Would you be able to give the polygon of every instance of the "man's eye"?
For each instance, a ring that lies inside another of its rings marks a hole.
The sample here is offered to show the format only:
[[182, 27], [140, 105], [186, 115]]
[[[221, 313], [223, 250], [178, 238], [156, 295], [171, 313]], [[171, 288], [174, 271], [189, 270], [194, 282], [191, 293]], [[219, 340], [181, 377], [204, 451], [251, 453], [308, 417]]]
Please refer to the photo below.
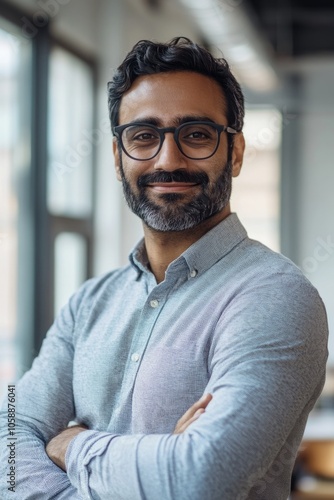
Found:
[[209, 141], [215, 140], [216, 136], [215, 129], [208, 125], [190, 125], [183, 128], [180, 133], [180, 139], [186, 142], [203, 143]]
[[203, 139], [208, 137], [208, 134], [206, 134], [200, 131], [193, 131], [187, 135], [188, 138], [195, 139]]
[[211, 133], [204, 130], [190, 130], [192, 131], [188, 131], [180, 136], [180, 140], [191, 143], [201, 143], [201, 144], [213, 141], [215, 138], [214, 134]]
[[158, 140], [159, 138], [156, 134], [149, 132], [139, 132], [133, 136], [131, 140], [136, 141], [151, 141]]

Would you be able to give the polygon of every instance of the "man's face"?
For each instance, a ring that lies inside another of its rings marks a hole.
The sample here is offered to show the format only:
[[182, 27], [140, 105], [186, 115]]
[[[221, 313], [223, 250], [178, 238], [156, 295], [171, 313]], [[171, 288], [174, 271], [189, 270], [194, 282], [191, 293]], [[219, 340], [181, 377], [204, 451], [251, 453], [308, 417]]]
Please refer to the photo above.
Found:
[[[132, 211], [141, 218], [147, 226], [158, 231], [180, 231], [196, 227], [214, 215], [222, 213], [229, 205], [232, 177], [238, 175], [241, 167], [243, 148], [243, 139], [241, 134], [237, 134], [233, 153], [229, 159], [227, 135], [223, 132], [220, 138], [220, 144], [214, 156], [204, 160], [192, 160], [183, 155], [176, 144], [172, 133], [167, 133], [160, 153], [150, 160], [140, 161], [129, 158], [115, 144], [114, 149], [118, 179], [122, 181], [125, 197]], [[153, 123], [160, 127], [179, 126], [183, 121], [201, 120], [212, 121], [219, 124], [228, 125], [226, 115], [226, 103], [220, 87], [213, 79], [194, 72], [170, 72], [139, 77], [124, 95], [121, 102], [119, 118], [119, 125], [135, 122]]]

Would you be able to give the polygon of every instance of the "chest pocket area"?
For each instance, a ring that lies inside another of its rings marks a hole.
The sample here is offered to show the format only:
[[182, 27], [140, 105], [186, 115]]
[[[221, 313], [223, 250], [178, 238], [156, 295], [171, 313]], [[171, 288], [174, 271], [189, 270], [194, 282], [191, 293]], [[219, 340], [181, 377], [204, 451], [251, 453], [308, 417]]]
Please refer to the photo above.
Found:
[[147, 350], [140, 366], [135, 383], [132, 402], [133, 418], [133, 432], [163, 433], [172, 432], [177, 421], [190, 406], [201, 396], [208, 382], [207, 362], [205, 353], [194, 346], [187, 347], [163, 346], [155, 347]]

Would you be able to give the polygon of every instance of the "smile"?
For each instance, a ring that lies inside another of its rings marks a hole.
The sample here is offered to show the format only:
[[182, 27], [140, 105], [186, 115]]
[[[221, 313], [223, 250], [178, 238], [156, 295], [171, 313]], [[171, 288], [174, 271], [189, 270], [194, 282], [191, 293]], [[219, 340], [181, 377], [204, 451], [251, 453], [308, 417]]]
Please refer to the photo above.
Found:
[[169, 182], [165, 183], [156, 183], [148, 184], [148, 187], [157, 192], [171, 193], [172, 192], [184, 192], [189, 190], [198, 185], [197, 183], [175, 182]]

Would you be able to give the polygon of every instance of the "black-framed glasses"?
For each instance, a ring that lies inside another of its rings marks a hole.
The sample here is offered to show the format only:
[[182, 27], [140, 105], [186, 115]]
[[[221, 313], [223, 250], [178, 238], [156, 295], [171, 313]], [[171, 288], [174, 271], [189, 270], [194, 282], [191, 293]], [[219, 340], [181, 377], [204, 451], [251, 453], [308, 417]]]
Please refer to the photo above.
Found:
[[221, 132], [226, 132], [230, 134], [237, 134], [236, 130], [228, 126], [205, 121], [193, 121], [184, 123], [178, 127], [172, 127], [160, 128], [143, 122], [133, 123], [113, 127], [113, 133], [118, 139], [123, 150], [126, 155], [135, 160], [143, 161], [152, 159], [158, 154], [162, 147], [166, 133], [173, 133], [175, 142], [183, 155], [190, 159], [200, 160], [209, 158], [215, 154], [219, 145]]

